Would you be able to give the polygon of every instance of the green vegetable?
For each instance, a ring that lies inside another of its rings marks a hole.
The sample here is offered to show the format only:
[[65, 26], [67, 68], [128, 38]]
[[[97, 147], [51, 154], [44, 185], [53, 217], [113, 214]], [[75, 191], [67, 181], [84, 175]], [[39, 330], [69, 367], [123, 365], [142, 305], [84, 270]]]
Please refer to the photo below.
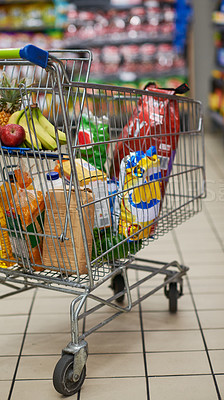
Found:
[[92, 253], [92, 260], [102, 255], [102, 254], [110, 249], [114, 246], [117, 246], [104, 256], [105, 261], [112, 261], [118, 259], [126, 258], [129, 254], [133, 255], [141, 249], [142, 245], [142, 240], [134, 241], [126, 241], [120, 245], [118, 244], [126, 238], [123, 235], [119, 234], [115, 236], [111, 232], [110, 228], [99, 230], [95, 227], [93, 231], [94, 235], [94, 239]]

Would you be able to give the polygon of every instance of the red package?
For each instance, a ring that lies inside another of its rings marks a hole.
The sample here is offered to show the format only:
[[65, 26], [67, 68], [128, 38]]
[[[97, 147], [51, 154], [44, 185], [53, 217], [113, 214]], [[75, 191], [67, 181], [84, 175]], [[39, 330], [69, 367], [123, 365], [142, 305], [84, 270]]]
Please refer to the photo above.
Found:
[[[172, 95], [179, 93], [185, 93], [189, 88], [184, 84], [175, 89], [164, 89], [158, 88], [153, 84], [149, 84], [145, 89], [156, 94], [143, 95], [138, 102], [138, 106], [134, 109], [128, 124], [124, 127], [119, 139], [123, 139], [116, 144], [114, 152], [114, 156], [115, 174], [118, 179], [121, 160], [131, 152], [135, 152], [141, 150], [145, 152], [152, 146], [156, 147], [158, 157], [160, 158], [162, 182], [161, 180], [161, 187], [162, 197], [164, 196], [167, 180], [172, 168], [172, 164], [174, 159], [178, 141], [180, 128], [180, 120], [178, 100], [167, 97], [160, 97], [159, 94]], [[127, 139], [136, 137], [133, 141]]]

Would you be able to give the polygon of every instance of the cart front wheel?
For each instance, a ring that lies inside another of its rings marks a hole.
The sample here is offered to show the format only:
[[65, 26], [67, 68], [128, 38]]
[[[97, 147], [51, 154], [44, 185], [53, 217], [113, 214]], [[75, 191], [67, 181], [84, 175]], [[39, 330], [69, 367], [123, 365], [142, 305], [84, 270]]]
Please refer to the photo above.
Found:
[[79, 379], [75, 382], [73, 379], [73, 371], [74, 359], [74, 355], [66, 354], [64, 354], [61, 358], [56, 365], [53, 376], [53, 383], [56, 390], [61, 394], [65, 396], [70, 396], [78, 392], [83, 384], [86, 376], [86, 366], [84, 366], [80, 375]]
[[177, 283], [175, 282], [171, 282], [169, 285], [169, 309], [170, 313], [176, 313], [177, 311], [177, 306], [179, 294], [177, 288]]

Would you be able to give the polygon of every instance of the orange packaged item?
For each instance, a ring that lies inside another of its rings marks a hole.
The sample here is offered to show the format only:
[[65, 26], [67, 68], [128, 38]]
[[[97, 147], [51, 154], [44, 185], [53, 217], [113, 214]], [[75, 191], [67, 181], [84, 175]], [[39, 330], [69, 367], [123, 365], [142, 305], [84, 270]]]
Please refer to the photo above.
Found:
[[20, 188], [24, 188], [29, 186], [32, 182], [32, 178], [28, 169], [24, 161], [22, 159], [19, 167], [13, 170], [13, 172], [15, 176], [16, 181]]
[[[19, 188], [18, 184], [16, 189], [14, 182], [10, 184], [14, 192], [14, 201], [10, 198], [10, 208], [5, 202], [6, 214], [6, 219], [9, 230], [10, 228], [9, 234], [13, 256], [17, 259], [23, 259], [25, 263], [29, 265], [29, 263], [42, 265], [42, 260], [41, 256], [42, 250], [42, 246], [43, 238], [38, 234], [43, 233], [44, 209], [44, 200], [42, 192], [37, 190], [35, 192], [32, 184], [25, 189]], [[33, 267], [38, 270], [43, 270], [39, 267]]]
[[3, 205], [2, 204], [0, 200], [0, 267], [5, 268], [9, 267], [15, 263], [16, 262], [10, 262], [5, 259], [13, 259], [11, 245], [8, 232], [6, 229], [7, 225], [5, 217]]

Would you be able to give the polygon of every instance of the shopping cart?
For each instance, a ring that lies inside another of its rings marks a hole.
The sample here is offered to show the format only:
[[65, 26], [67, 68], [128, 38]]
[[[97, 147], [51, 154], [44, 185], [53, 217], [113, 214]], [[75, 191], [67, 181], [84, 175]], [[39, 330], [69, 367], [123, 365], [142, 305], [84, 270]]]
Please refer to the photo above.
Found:
[[[0, 282], [13, 290], [2, 294], [0, 298], [35, 287], [39, 287], [73, 294], [75, 298], [71, 304], [71, 341], [62, 351], [62, 356], [55, 368], [53, 379], [56, 390], [63, 395], [71, 395], [79, 391], [85, 379], [88, 351], [86, 337], [121, 314], [128, 311], [162, 287], [169, 302], [169, 310], [174, 314], [177, 310], [177, 300], [183, 293], [183, 277], [189, 269], [175, 261], [168, 263], [139, 258], [134, 255], [148, 245], [200, 211], [202, 200], [205, 195], [205, 171], [201, 103], [184, 97], [165, 93], [88, 83], [91, 60], [91, 54], [87, 51], [73, 51], [43, 52], [30, 46], [24, 51], [2, 52], [1, 71], [11, 77], [25, 76], [25, 82], [15, 89], [21, 92], [22, 108], [30, 136], [30, 147], [7, 147], [1, 144], [0, 186], [1, 228], [0, 233], [2, 256], [0, 260]], [[41, 149], [36, 121], [37, 104], [40, 112], [55, 126], [55, 140], [57, 145], [55, 150]], [[79, 322], [107, 305], [114, 311], [106, 319], [87, 330], [80, 330]], [[136, 300], [132, 300], [133, 290], [157, 276], [162, 275], [165, 279]], [[96, 294], [99, 286], [109, 282], [114, 293], [105, 298]], [[60, 131], [66, 133], [67, 143], [60, 144]], [[129, 275], [136, 271], [134, 283], [129, 284]], [[28, 60], [19, 59], [20, 55]]]

